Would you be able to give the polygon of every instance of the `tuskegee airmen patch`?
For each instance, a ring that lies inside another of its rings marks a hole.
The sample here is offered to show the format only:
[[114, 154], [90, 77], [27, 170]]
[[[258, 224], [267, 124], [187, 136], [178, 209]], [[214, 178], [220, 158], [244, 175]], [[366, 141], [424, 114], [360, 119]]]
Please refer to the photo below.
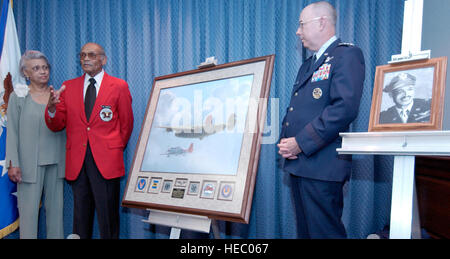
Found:
[[320, 99], [322, 96], [322, 90], [319, 88], [315, 88], [312, 93], [312, 94], [315, 100], [316, 99]]
[[111, 106], [103, 106], [102, 104], [102, 109], [99, 114], [101, 119], [106, 122], [111, 121], [113, 117], [113, 113], [110, 107]]

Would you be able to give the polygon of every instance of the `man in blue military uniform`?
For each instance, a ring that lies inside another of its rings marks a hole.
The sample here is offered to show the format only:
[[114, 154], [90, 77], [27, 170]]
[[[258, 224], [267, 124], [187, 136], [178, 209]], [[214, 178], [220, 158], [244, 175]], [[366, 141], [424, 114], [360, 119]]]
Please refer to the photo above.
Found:
[[364, 58], [360, 49], [348, 43], [343, 43], [335, 37], [336, 12], [333, 6], [326, 2], [318, 2], [309, 5], [303, 9], [300, 15], [300, 23], [297, 34], [302, 41], [304, 47], [314, 52], [313, 56], [305, 61], [300, 68], [293, 88], [291, 100], [282, 124], [282, 130], [279, 145], [279, 153], [283, 158], [283, 169], [290, 174], [296, 210], [299, 238], [346, 238], [346, 232], [341, 219], [343, 207], [343, 184], [349, 179], [351, 171], [351, 155], [339, 155], [336, 149], [342, 146], [339, 132], [348, 131], [350, 123], [357, 117], [365, 74]]
[[397, 75], [390, 82], [383, 90], [383, 92], [387, 92], [392, 99], [395, 105], [380, 113], [380, 124], [393, 123], [412, 123], [429, 122], [430, 120], [431, 99], [427, 100], [415, 98], [415, 87], [416, 79], [413, 75], [404, 72]]

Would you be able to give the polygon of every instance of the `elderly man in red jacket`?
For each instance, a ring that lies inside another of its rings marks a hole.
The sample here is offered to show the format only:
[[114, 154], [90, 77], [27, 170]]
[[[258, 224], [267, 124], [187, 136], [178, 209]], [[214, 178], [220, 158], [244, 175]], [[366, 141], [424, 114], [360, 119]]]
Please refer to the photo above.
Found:
[[80, 77], [66, 81], [58, 91], [52, 90], [45, 113], [46, 125], [53, 131], [59, 131], [66, 128], [67, 137], [66, 152], [66, 178], [72, 186], [74, 201], [73, 233], [78, 235], [82, 238], [91, 238], [93, 227], [94, 211], [97, 212], [100, 234], [101, 238], [119, 238], [119, 195], [120, 189], [119, 180], [125, 173], [123, 157], [123, 151], [130, 137], [133, 127], [132, 98], [129, 91], [128, 84], [123, 80], [108, 75], [103, 69], [107, 59], [104, 49], [96, 43], [88, 43], [83, 46], [79, 55], [82, 68], [85, 73]]

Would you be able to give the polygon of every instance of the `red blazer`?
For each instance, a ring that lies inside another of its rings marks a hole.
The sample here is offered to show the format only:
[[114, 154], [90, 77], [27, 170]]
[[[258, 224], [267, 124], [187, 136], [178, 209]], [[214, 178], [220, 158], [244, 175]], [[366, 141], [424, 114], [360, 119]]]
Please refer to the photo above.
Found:
[[56, 106], [55, 118], [51, 118], [48, 114], [47, 106], [45, 113], [45, 120], [49, 129], [53, 131], [59, 131], [66, 128], [67, 139], [66, 146], [66, 165], [65, 174], [67, 180], [73, 180], [77, 179], [82, 167], [85, 156], [88, 140], [97, 166], [104, 178], [109, 179], [120, 177], [124, 175], [125, 171], [123, 157], [123, 151], [130, 137], [133, 127], [132, 98], [128, 88], [128, 84], [123, 80], [110, 76], [105, 73], [88, 123], [85, 115], [84, 100], [83, 96], [84, 76], [63, 82], [66, 87], [60, 96], [60, 102]]

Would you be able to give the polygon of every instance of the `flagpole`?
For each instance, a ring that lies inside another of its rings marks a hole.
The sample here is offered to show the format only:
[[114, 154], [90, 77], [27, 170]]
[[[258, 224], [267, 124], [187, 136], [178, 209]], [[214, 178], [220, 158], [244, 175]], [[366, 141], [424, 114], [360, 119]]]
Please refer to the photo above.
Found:
[[17, 206], [17, 196], [15, 196], [17, 188], [16, 184], [10, 180], [7, 173], [6, 148], [6, 123], [7, 119], [6, 114], [8, 98], [10, 93], [14, 87], [25, 84], [25, 81], [19, 72], [19, 62], [21, 54], [15, 22], [12, 8], [13, 0], [3, 2], [2, 7], [0, 21], [0, 75], [2, 84], [4, 89], [0, 89], [0, 98], [1, 109], [0, 116], [1, 116], [0, 123], [0, 192], [0, 239], [14, 232], [19, 226], [19, 216]]

